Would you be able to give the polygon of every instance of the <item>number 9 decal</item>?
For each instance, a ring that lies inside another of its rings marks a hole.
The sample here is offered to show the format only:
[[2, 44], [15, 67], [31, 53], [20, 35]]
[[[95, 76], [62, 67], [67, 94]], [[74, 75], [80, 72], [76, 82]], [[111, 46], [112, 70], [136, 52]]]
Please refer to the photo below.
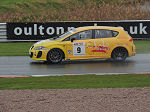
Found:
[[77, 49], [77, 53], [81, 53], [81, 48], [79, 46]]
[[85, 54], [85, 42], [74, 42], [73, 45], [73, 56], [84, 56]]

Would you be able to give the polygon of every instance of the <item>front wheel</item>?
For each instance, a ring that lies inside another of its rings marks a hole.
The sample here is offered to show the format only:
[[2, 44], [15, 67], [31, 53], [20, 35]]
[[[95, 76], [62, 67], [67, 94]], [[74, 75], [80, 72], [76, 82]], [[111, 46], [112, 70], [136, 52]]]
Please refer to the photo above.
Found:
[[52, 49], [48, 52], [47, 57], [47, 62], [54, 63], [60, 63], [62, 61], [63, 57], [63, 52], [59, 49]]
[[127, 59], [128, 54], [127, 50], [124, 48], [117, 48], [113, 50], [111, 57], [113, 61], [125, 61], [126, 57]]

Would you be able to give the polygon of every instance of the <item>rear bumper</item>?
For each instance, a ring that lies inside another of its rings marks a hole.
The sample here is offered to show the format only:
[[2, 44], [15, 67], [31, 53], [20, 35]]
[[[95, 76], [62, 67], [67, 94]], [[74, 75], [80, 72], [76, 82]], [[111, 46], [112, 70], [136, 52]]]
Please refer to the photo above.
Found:
[[131, 56], [135, 56], [136, 52], [132, 52]]
[[130, 56], [135, 56], [136, 52], [136, 48], [134, 44], [132, 47], [132, 48]]
[[129, 56], [128, 54], [129, 58], [131, 56], [135, 56], [136, 52], [136, 48], [134, 44], [133, 44], [131, 46], [130, 45], [128, 50]]

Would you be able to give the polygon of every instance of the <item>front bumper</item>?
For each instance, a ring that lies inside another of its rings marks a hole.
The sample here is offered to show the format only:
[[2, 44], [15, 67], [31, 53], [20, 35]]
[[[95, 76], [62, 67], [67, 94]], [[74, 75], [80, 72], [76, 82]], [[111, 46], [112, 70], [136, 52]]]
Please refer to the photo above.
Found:
[[37, 60], [46, 61], [47, 59], [47, 55], [48, 51], [38, 50], [29, 50], [29, 54], [30, 58], [35, 59], [33, 60]]

